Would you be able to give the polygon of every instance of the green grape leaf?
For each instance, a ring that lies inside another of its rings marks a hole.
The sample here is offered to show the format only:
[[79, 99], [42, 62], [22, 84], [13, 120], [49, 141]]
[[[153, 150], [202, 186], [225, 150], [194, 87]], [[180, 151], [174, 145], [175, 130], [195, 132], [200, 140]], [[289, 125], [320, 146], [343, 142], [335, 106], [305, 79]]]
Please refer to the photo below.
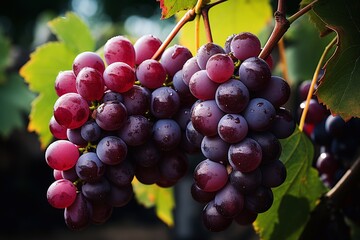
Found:
[[287, 169], [287, 176], [286, 180], [281, 186], [272, 189], [274, 194], [274, 201], [272, 207], [266, 212], [260, 214], [254, 224], [255, 229], [262, 239], [272, 239], [276, 240], [281, 239], [298, 239], [310, 217], [310, 213], [315, 207], [320, 196], [327, 190], [321, 182], [317, 172], [312, 166], [314, 150], [312, 143], [304, 133], [296, 129], [294, 133], [288, 138], [280, 141], [283, 148], [281, 158]]
[[138, 202], [148, 208], [155, 207], [156, 213], [159, 218], [165, 223], [169, 226], [174, 226], [174, 218], [172, 212], [175, 206], [174, 198], [173, 193], [173, 188], [162, 188], [154, 184], [152, 185], [145, 185], [141, 183], [135, 178], [132, 183], [136, 199]]
[[327, 62], [325, 66], [325, 74], [321, 80], [316, 93], [320, 102], [324, 103], [329, 108], [333, 114], [339, 115], [346, 120], [352, 117], [360, 117], [360, 97], [359, 93], [360, 89], [360, 19], [358, 15], [360, 8], [360, 1], [356, 0], [345, 0], [341, 2], [334, 0], [319, 0], [314, 6], [314, 12], [325, 22], [328, 27], [336, 32], [337, 36], [337, 47], [335, 52]]
[[89, 29], [77, 16], [71, 13], [67, 13], [65, 17], [59, 17], [49, 22], [50, 28], [56, 35], [58, 39], [63, 40], [56, 42], [50, 42], [40, 46], [30, 55], [30, 59], [20, 70], [20, 74], [25, 80], [29, 84], [29, 88], [33, 91], [38, 94], [37, 98], [32, 102], [32, 106], [28, 128], [29, 131], [35, 131], [39, 136], [42, 148], [46, 147], [52, 139], [52, 135], [49, 129], [48, 125], [53, 112], [53, 106], [57, 98], [57, 96], [54, 88], [54, 84], [57, 74], [61, 71], [72, 69], [72, 63], [77, 54], [83, 51], [92, 51], [94, 47], [94, 41], [89, 34]]
[[32, 107], [30, 115], [30, 121], [28, 126], [28, 130], [37, 132], [39, 136], [42, 148], [45, 148], [52, 139], [52, 135], [49, 129], [49, 122], [53, 112], [53, 106], [58, 96], [57, 97], [54, 87], [54, 83], [57, 75], [60, 71], [72, 69], [72, 60], [76, 57], [76, 54], [70, 50], [63, 42], [50, 42], [39, 47], [31, 54], [30, 59], [20, 70], [20, 74], [27, 82], [31, 90], [39, 94], [37, 98], [32, 103]]
[[29, 113], [30, 109], [30, 105], [31, 101], [36, 97], [28, 88], [21, 77], [17, 74], [8, 74], [6, 83], [0, 84], [0, 101], [2, 104], [2, 111], [3, 113], [0, 118], [0, 135], [6, 137], [15, 129], [23, 127], [25, 123], [24, 119], [24, 115]]
[[5, 70], [6, 72], [6, 66], [7, 68], [10, 62], [9, 52], [10, 54], [11, 45], [10, 40], [2, 34], [0, 32], [0, 84], [5, 82], [6, 80], [6, 75]]
[[82, 20], [75, 14], [71, 12], [67, 12], [65, 17], [60, 17], [56, 18], [48, 23], [51, 30], [56, 35], [59, 40], [64, 42], [66, 46], [74, 52], [78, 52], [78, 53], [95, 49], [95, 41], [91, 34], [90, 30]]
[[164, 19], [168, 18], [172, 16], [176, 13], [182, 10], [186, 10], [192, 8], [196, 5], [197, 1], [198, 0], [158, 0], [160, 3], [160, 7], [162, 11], [161, 14], [162, 14], [161, 18]]
[[[308, 13], [310, 20], [313, 22], [320, 33], [320, 36], [324, 36], [328, 34], [329, 33], [329, 29], [319, 16], [317, 16], [313, 10], [310, 10]], [[300, 4], [301, 7], [304, 7], [314, 1], [312, 0], [302, 0]]]
[[[228, 1], [220, 4], [212, 8], [209, 12], [210, 25], [212, 33], [213, 41], [221, 46], [224, 46], [226, 40], [230, 35], [245, 31], [251, 32], [258, 35], [266, 28], [267, 24], [271, 23], [273, 14], [271, 6], [268, 0], [237, 0], [235, 1]], [[185, 46], [191, 50], [194, 55], [197, 51], [195, 43], [195, 21], [187, 23], [180, 31], [179, 41], [181, 45]], [[199, 34], [200, 38], [200, 45], [207, 43], [203, 22], [201, 19], [200, 24], [200, 30]], [[176, 15], [180, 18], [184, 13]]]

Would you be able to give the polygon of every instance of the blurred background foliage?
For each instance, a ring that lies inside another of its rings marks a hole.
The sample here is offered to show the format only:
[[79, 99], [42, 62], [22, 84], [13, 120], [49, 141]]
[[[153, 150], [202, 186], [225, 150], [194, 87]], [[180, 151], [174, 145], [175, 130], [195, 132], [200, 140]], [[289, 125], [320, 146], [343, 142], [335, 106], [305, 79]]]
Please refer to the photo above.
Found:
[[[2, 105], [0, 112], [0, 189], [2, 200], [0, 211], [3, 222], [0, 226], [0, 239], [20, 239], [25, 236], [29, 239], [41, 239], [41, 235], [46, 239], [58, 239], [63, 238], [65, 233], [57, 232], [66, 230], [61, 211], [54, 209], [47, 203], [45, 195], [48, 186], [52, 179], [52, 174], [44, 160], [44, 154], [36, 135], [27, 131], [28, 117], [35, 94], [30, 91], [22, 78], [18, 75], [18, 70], [29, 58], [30, 53], [38, 46], [54, 39], [47, 25], [48, 21], [69, 11], [74, 11], [88, 24], [97, 43], [97, 48], [101, 47], [107, 39], [115, 35], [123, 34], [134, 40], [145, 34], [153, 34], [164, 40], [175, 24], [175, 17], [161, 21], [159, 4], [154, 0], [121, 0], [117, 1], [107, 0], [35, 0], [31, 1], [23, 0], [3, 0], [0, 4], [0, 101]], [[99, 239], [97, 235], [93, 235], [94, 231], [103, 234], [101, 239], [147, 239], [167, 239], [172, 234], [172, 239], [176, 239], [177, 232], [187, 230], [181, 229], [169, 229], [157, 219], [152, 209], [146, 209], [132, 202], [125, 209], [120, 209], [113, 214], [110, 222], [103, 227], [95, 227], [84, 233], [71, 233], [65, 236], [69, 239], [77, 239], [81, 236], [90, 239]], [[312, 67], [307, 65], [302, 67], [297, 63], [299, 56], [295, 53], [289, 53], [289, 65], [294, 61], [295, 69], [291, 70], [291, 77], [297, 81], [301, 81], [311, 77], [305, 70]], [[212, 239], [238, 239], [242, 237], [246, 239], [256, 238], [250, 229], [232, 229], [225, 233], [211, 235]], [[287, 13], [292, 15], [299, 7], [300, 1], [287, 1]], [[296, 47], [297, 42], [290, 36], [295, 36], [297, 32], [295, 27], [286, 42], [290, 49]], [[122, 223], [116, 226], [117, 231], [111, 232], [110, 228], [117, 220]], [[123, 229], [132, 230], [136, 235], [126, 235]], [[205, 232], [199, 231], [203, 239], [211, 239]], [[144, 236], [138, 230], [140, 226], [145, 230]], [[277, 1], [272, 0], [271, 4], [275, 10]], [[123, 238], [114, 237], [114, 234], [122, 234]], [[146, 234], [146, 228], [151, 231], [152, 235]], [[306, 23], [306, 27], [313, 28], [312, 24]], [[303, 29], [302, 33], [308, 32], [315, 33]], [[319, 46], [319, 53], [323, 50]], [[318, 58], [310, 56], [313, 60]], [[311, 68], [308, 72], [314, 72]]]

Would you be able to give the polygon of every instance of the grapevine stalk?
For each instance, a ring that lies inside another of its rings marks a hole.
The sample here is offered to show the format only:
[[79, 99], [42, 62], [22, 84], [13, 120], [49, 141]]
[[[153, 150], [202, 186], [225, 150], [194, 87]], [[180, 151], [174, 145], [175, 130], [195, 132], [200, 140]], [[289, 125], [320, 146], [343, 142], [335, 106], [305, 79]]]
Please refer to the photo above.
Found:
[[306, 117], [311, 99], [314, 91], [315, 85], [316, 83], [318, 78], [319, 72], [327, 54], [336, 42], [337, 38], [336, 36], [325, 48], [319, 60], [318, 64], [314, 73], [309, 91], [307, 97], [304, 109], [301, 115], [300, 123], [299, 124], [299, 130], [302, 131], [304, 126]]
[[194, 9], [189, 9], [185, 14], [179, 21], [170, 33], [153, 56], [152, 59], [159, 60], [162, 54], [170, 43], [175, 37], [182, 27], [188, 22], [194, 20], [196, 14]]

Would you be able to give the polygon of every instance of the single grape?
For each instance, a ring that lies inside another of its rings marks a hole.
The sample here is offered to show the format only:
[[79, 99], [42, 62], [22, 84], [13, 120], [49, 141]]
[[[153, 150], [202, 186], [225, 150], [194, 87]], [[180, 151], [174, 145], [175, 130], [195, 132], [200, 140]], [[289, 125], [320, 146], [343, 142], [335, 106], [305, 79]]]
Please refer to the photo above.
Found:
[[73, 204], [76, 198], [77, 192], [76, 194], [77, 189], [74, 184], [70, 181], [66, 179], [59, 179], [61, 180], [57, 180], [50, 185], [47, 191], [47, 199], [49, 203], [52, 207], [62, 209], [68, 207]]
[[57, 122], [61, 125], [67, 128], [71, 129], [81, 127], [88, 119], [90, 112], [88, 102], [80, 95], [76, 93], [66, 93], [57, 99], [54, 105], [54, 116]]
[[204, 208], [202, 212], [202, 217], [204, 225], [208, 230], [214, 232], [218, 232], [222, 231], [226, 229], [230, 226], [232, 222], [232, 218], [227, 218], [220, 214], [216, 208], [215, 205], [214, 201], [210, 201]]
[[230, 56], [229, 56], [225, 54], [215, 54], [209, 58], [206, 64], [206, 72], [210, 79], [215, 82], [217, 83], [221, 83], [225, 82], [230, 79], [233, 74], [234, 70], [234, 63]]
[[248, 172], [242, 172], [234, 169], [231, 173], [229, 178], [231, 183], [238, 191], [243, 193], [246, 194], [256, 189], [261, 185], [262, 181], [262, 174], [259, 168], [256, 168], [255, 170]]
[[206, 71], [207, 70], [201, 70], [193, 74], [189, 82], [189, 88], [192, 95], [201, 100], [210, 100], [215, 98], [215, 93], [217, 89], [219, 84], [211, 80], [208, 75]]
[[77, 93], [76, 84], [76, 77], [73, 71], [71, 70], [66, 70], [64, 71], [60, 71], [57, 76], [55, 82], [55, 89], [56, 93], [59, 97], [66, 93], [72, 92], [73, 93]]
[[108, 65], [115, 62], [122, 62], [127, 64], [131, 67], [135, 67], [135, 50], [130, 40], [123, 36], [118, 35], [120, 36], [115, 36], [111, 38], [105, 43], [104, 48], [104, 56], [105, 60]]
[[274, 107], [270, 102], [265, 99], [259, 98], [254, 98], [249, 101], [248, 107], [247, 105], [246, 109], [243, 112], [243, 116], [246, 120], [248, 124], [249, 129], [256, 131], [263, 131], [269, 128], [272, 122], [276, 115], [276, 111]]
[[155, 117], [160, 119], [165, 118], [170, 118], [174, 116], [176, 114], [180, 107], [180, 100], [179, 96], [176, 91], [169, 87], [162, 87], [155, 89], [151, 94], [151, 101], [150, 110], [151, 112]]
[[188, 160], [185, 154], [179, 150], [177, 148], [176, 150], [165, 152], [162, 155], [161, 159], [159, 163], [159, 169], [162, 176], [163, 177], [167, 180], [173, 181], [177, 181], [183, 177], [187, 173], [188, 165]]
[[193, 57], [192, 54], [189, 49], [183, 46], [175, 44], [164, 51], [161, 57], [160, 61], [166, 70], [167, 74], [172, 77], [178, 71], [182, 68], [185, 62], [189, 59]]
[[215, 198], [216, 192], [207, 192], [198, 187], [194, 182], [191, 187], [191, 192], [192, 198], [196, 201], [200, 203], [207, 203], [211, 201]]
[[101, 73], [95, 69], [89, 67], [85, 67], [81, 69], [76, 78], [76, 87], [77, 91], [84, 99], [89, 101], [100, 100], [102, 97], [104, 93], [104, 81]]
[[132, 199], [134, 194], [133, 189], [131, 184], [128, 184], [128, 185], [120, 187], [115, 185], [111, 185], [109, 196], [108, 195], [107, 201], [111, 206], [118, 207], [122, 207], [129, 203], [131, 199]]
[[107, 165], [116, 165], [124, 161], [127, 155], [128, 149], [126, 144], [121, 138], [114, 136], [107, 136], [100, 140], [98, 144], [97, 143], [96, 153], [98, 157], [101, 161], [102, 162]]
[[217, 133], [218, 123], [222, 116], [223, 116], [223, 112], [219, 109], [215, 101], [216, 100], [207, 100], [202, 102], [201, 102], [194, 107], [192, 111], [191, 120], [194, 128], [200, 133], [205, 136], [215, 136]]
[[137, 39], [133, 46], [135, 50], [136, 60], [135, 62], [137, 66], [138, 65], [142, 63], [144, 61], [148, 59], [151, 59], [153, 55], [154, 55], [161, 45], [162, 41], [158, 38], [152, 35], [144, 35]]
[[65, 179], [70, 180], [68, 181], [74, 182], [78, 180], [79, 178], [79, 177], [76, 172], [76, 164], [75, 166], [67, 170], [65, 170], [61, 171], [62, 178]]
[[67, 133], [67, 139], [74, 144], [80, 147], [87, 147], [85, 146], [89, 143], [81, 136], [81, 127], [73, 129], [67, 129], [66, 135]]
[[82, 187], [81, 191], [86, 198], [87, 199], [91, 202], [103, 202], [107, 200], [109, 193], [110, 195], [111, 186], [107, 179], [103, 177], [104, 178], [99, 179], [99, 181], [93, 182], [87, 182], [82, 185]]
[[138, 146], [144, 144], [150, 138], [152, 129], [152, 125], [150, 121], [145, 117], [141, 115], [130, 115], [127, 120], [119, 131], [118, 136], [129, 146]]
[[250, 96], [249, 92], [247, 88], [241, 81], [235, 79], [231, 79], [226, 82], [219, 85], [216, 91], [215, 95], [215, 99], [218, 106], [221, 110], [227, 113], [239, 113], [245, 109], [249, 102]]
[[106, 90], [104, 93], [102, 101], [105, 102], [110, 102], [114, 101], [123, 103], [123, 98], [122, 94], [110, 90]]
[[262, 151], [260, 145], [254, 140], [250, 138], [246, 138], [241, 141], [241, 142], [234, 144], [230, 145], [228, 153], [228, 158], [230, 163], [232, 167], [239, 171], [244, 172], [249, 172], [253, 171], [260, 165], [262, 156]]
[[244, 205], [244, 196], [231, 184], [229, 183], [223, 187], [219, 192], [217, 192], [215, 197], [214, 200], [214, 204], [218, 212], [223, 216], [228, 218], [232, 218], [236, 216], [243, 209]]
[[262, 152], [262, 161], [261, 159], [262, 164], [266, 164], [272, 162], [276, 160], [280, 157], [282, 151], [282, 147], [279, 141], [276, 137], [275, 135], [268, 131], [263, 131], [261, 132], [251, 132], [248, 137], [253, 139], [260, 145]]
[[103, 73], [105, 69], [105, 65], [101, 57], [97, 54], [93, 52], [86, 51], [77, 55], [72, 64], [73, 73], [74, 73], [76, 77], [80, 71], [85, 67], [89, 67], [95, 69], [100, 72], [101, 75]]
[[127, 111], [124, 105], [121, 103], [113, 101], [114, 102], [107, 102], [103, 103], [96, 109], [95, 116], [96, 123], [103, 129], [107, 131], [111, 131], [120, 129], [122, 127], [125, 122], [127, 118]]
[[135, 82], [136, 78], [135, 72], [133, 68], [127, 64], [122, 62], [114, 62], [107, 66], [103, 74], [104, 83], [107, 88], [115, 92], [122, 93], [126, 92], [132, 88]]
[[90, 205], [87, 200], [81, 192], [79, 193], [78, 193], [76, 198], [73, 204], [65, 209], [64, 212], [64, 216], [65, 222], [68, 228], [72, 230], [81, 230], [86, 228], [90, 223], [91, 210]]
[[132, 148], [133, 151], [131, 152], [133, 160], [134, 160], [135, 164], [144, 167], [148, 167], [155, 166], [160, 160], [161, 155], [160, 151], [156, 146], [154, 142], [150, 140], [143, 144], [139, 146]]
[[215, 136], [209, 137], [207, 136], [203, 137], [201, 144], [201, 150], [203, 155], [207, 158], [213, 161], [221, 163], [227, 163], [229, 144], [223, 140], [217, 135]]
[[188, 85], [186, 85], [183, 79], [182, 72], [184, 71], [180, 70], [173, 76], [172, 82], [174, 91], [175, 90], [178, 94], [180, 99], [180, 104], [183, 106], [190, 106], [197, 100], [191, 93]]
[[247, 122], [244, 117], [238, 114], [225, 114], [220, 120], [218, 124], [218, 134], [222, 140], [223, 139], [226, 142], [232, 144], [230, 143], [235, 143], [239, 142], [244, 139], [247, 135], [248, 131], [248, 126]]
[[267, 187], [261, 186], [257, 188], [257, 189], [246, 195], [245, 200], [245, 208], [252, 212], [257, 213], [261, 213], [265, 212], [272, 206], [273, 200], [273, 194], [271, 189]]
[[144, 61], [137, 67], [136, 72], [136, 76], [137, 78], [140, 82], [142, 86], [152, 89], [154, 89], [158, 88], [162, 86], [166, 79], [166, 70], [163, 65], [159, 62], [153, 59], [149, 59]]
[[284, 139], [290, 136], [294, 131], [296, 127], [296, 124], [294, 120], [290, 111], [282, 107], [281, 107], [277, 109], [276, 114], [271, 124], [269, 131], [270, 131], [279, 139]]
[[261, 50], [261, 45], [260, 41], [257, 36], [249, 32], [243, 32], [234, 36], [231, 41], [230, 46], [231, 51], [237, 59], [241, 60], [242, 61], [247, 59], [251, 57], [255, 57], [259, 55]]
[[252, 58], [248, 58], [242, 62], [239, 68], [239, 72], [240, 80], [241, 81], [245, 84], [250, 91], [258, 91], [264, 89], [270, 81], [271, 79], [271, 71], [269, 67], [265, 61], [257, 57], [250, 57]]
[[325, 123], [325, 129], [328, 134], [333, 137], [339, 137], [343, 136], [345, 132], [346, 122], [338, 115], [330, 115], [326, 118]]
[[80, 179], [87, 182], [95, 182], [100, 180], [104, 174], [105, 172], [105, 167], [104, 163], [100, 160], [96, 153], [92, 152], [86, 152], [80, 156], [76, 164], [76, 172]]
[[151, 95], [150, 91], [146, 88], [141, 86], [134, 85], [130, 90], [122, 94], [123, 98], [123, 103], [127, 110], [129, 116], [130, 115], [144, 115], [150, 110]]
[[48, 165], [53, 169], [62, 170], [66, 170], [72, 168], [76, 163], [80, 155], [78, 149], [74, 144], [69, 141], [65, 140], [56, 140], [49, 145], [45, 152], [45, 158]]
[[201, 189], [207, 192], [213, 192], [217, 191], [221, 189], [225, 186], [228, 181], [228, 176], [227, 171], [225, 166], [219, 163], [207, 159], [202, 161], [196, 166], [196, 167], [194, 171], [194, 179], [197, 186]]
[[181, 138], [181, 130], [179, 126], [174, 120], [170, 119], [159, 119], [154, 123], [153, 130], [153, 140], [154, 142], [161, 150], [166, 151], [172, 150], [176, 148], [180, 142]]
[[189, 85], [190, 80], [193, 74], [201, 70], [197, 62], [197, 57], [193, 57], [189, 59], [184, 63], [184, 64], [182, 68], [182, 72], [183, 80], [185, 84], [185, 85]]
[[204, 135], [203, 135], [194, 128], [192, 121], [189, 121], [185, 130], [185, 134], [188, 141], [193, 145], [197, 147], [200, 147], [201, 145], [201, 143], [204, 137]]
[[272, 188], [277, 187], [284, 183], [285, 179], [286, 179], [287, 173], [285, 165], [279, 160], [274, 161], [268, 164], [262, 164], [260, 167], [262, 175], [262, 184], [263, 186]]
[[200, 68], [201, 69], [205, 70], [208, 59], [212, 56], [219, 53], [224, 54], [225, 52], [225, 50], [220, 46], [214, 43], [210, 42], [208, 43], [203, 45], [198, 49], [197, 54], [196, 56], [198, 65]]
[[334, 155], [329, 152], [324, 152], [320, 154], [316, 161], [316, 167], [321, 174], [325, 173], [326, 174], [330, 175], [334, 175], [335, 173], [339, 168], [340, 167], [338, 162]]
[[62, 175], [62, 171], [60, 170], [53, 169], [53, 174], [54, 180], [58, 180], [63, 179]]
[[100, 139], [101, 133], [102, 133], [101, 129], [95, 121], [94, 119], [87, 121], [81, 128], [81, 136], [85, 141], [90, 142], [94, 142]]
[[[328, 113], [324, 105], [320, 104], [316, 99], [310, 99], [308, 110], [305, 120], [305, 122], [311, 124], [315, 124], [315, 125], [319, 123], [328, 116]], [[306, 103], [306, 101], [303, 101], [300, 105], [300, 109], [301, 113], [302, 111], [305, 107]]]
[[255, 92], [255, 96], [258, 97], [263, 98], [269, 101], [275, 108], [280, 107], [285, 104], [288, 100], [290, 96], [290, 87], [288, 83], [282, 78], [277, 76], [271, 76], [270, 80], [267, 84], [265, 88], [259, 91]]
[[134, 167], [129, 161], [125, 160], [118, 164], [114, 165], [108, 165], [106, 169], [105, 174], [106, 177], [111, 183], [116, 185], [120, 187], [125, 186], [131, 184], [132, 181], [134, 177], [135, 173]]
[[67, 138], [67, 133], [66, 135], [67, 129], [67, 128], [59, 124], [56, 120], [54, 116], [52, 116], [49, 123], [49, 129], [53, 136], [58, 139], [66, 140]]

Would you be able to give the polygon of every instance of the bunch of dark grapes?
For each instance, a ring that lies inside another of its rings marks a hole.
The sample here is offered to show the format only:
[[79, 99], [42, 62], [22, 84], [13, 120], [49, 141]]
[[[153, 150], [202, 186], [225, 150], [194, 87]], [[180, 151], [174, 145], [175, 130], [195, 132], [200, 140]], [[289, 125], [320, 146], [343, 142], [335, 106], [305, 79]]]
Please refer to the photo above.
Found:
[[240, 225], [250, 224], [256, 220], [258, 214], [267, 211], [273, 203], [273, 197], [272, 188], [277, 187], [285, 181], [286, 175], [286, 169], [284, 165], [279, 159], [282, 149], [278, 139], [286, 138], [292, 134], [295, 128], [295, 122], [290, 111], [283, 107], [290, 95], [290, 88], [287, 82], [282, 78], [271, 74], [272, 60], [270, 56], [264, 60], [257, 57], [261, 51], [261, 45], [259, 39], [251, 33], [245, 32], [228, 37], [224, 48], [214, 43], [207, 43], [199, 48], [196, 55], [188, 60], [183, 67], [175, 76], [182, 80], [188, 87], [192, 95], [198, 99], [193, 105], [191, 111], [191, 121], [187, 124], [186, 135], [189, 141], [200, 149], [206, 159], [200, 162], [194, 170], [194, 181], [191, 191], [193, 197], [196, 201], [206, 204], [202, 213], [203, 222], [206, 228], [212, 231], [223, 231], [235, 220]]
[[[314, 94], [309, 102], [308, 111], [305, 119], [304, 130], [314, 144], [315, 148], [314, 167], [318, 170], [319, 176], [326, 187], [330, 188], [334, 187], [347, 170], [350, 168], [358, 156], [360, 147], [360, 141], [359, 137], [360, 131], [360, 119], [356, 118], [352, 118], [346, 121], [338, 115], [333, 115], [320, 103]], [[331, 217], [339, 219], [336, 221], [344, 221], [345, 216], [357, 223], [360, 223], [360, 206], [358, 190], [356, 190], [345, 196], [341, 209], [332, 209], [336, 213]], [[311, 80], [306, 80], [301, 83], [298, 89], [300, 104], [299, 113], [301, 113], [305, 107], [307, 94], [311, 84]], [[341, 231], [345, 234], [341, 236], [350, 236], [349, 231]], [[357, 184], [354, 188], [359, 189], [360, 185]]]
[[53, 116], [50, 122], [50, 130], [57, 140], [50, 144], [45, 153], [46, 162], [54, 171], [55, 182], [48, 189], [47, 196], [49, 203], [56, 208], [64, 209], [65, 224], [71, 229], [82, 229], [92, 223], [97, 224], [106, 222], [110, 217], [114, 207], [123, 207], [133, 198], [132, 180], [136, 177], [142, 184], [156, 184], [162, 187], [171, 187], [186, 174], [188, 167], [187, 154], [196, 150], [185, 136], [186, 125], [190, 119], [190, 108], [196, 99], [188, 92], [181, 90], [183, 85], [173, 81], [175, 73], [181, 69], [186, 61], [193, 56], [187, 48], [177, 45], [167, 48], [159, 61], [151, 59], [162, 43], [159, 39], [151, 35], [140, 37], [133, 45], [125, 36], [117, 36], [108, 40], [104, 47], [104, 60], [94, 52], [81, 52], [73, 61], [72, 70], [66, 70], [59, 73], [55, 82], [55, 90], [59, 97], [54, 106]]

